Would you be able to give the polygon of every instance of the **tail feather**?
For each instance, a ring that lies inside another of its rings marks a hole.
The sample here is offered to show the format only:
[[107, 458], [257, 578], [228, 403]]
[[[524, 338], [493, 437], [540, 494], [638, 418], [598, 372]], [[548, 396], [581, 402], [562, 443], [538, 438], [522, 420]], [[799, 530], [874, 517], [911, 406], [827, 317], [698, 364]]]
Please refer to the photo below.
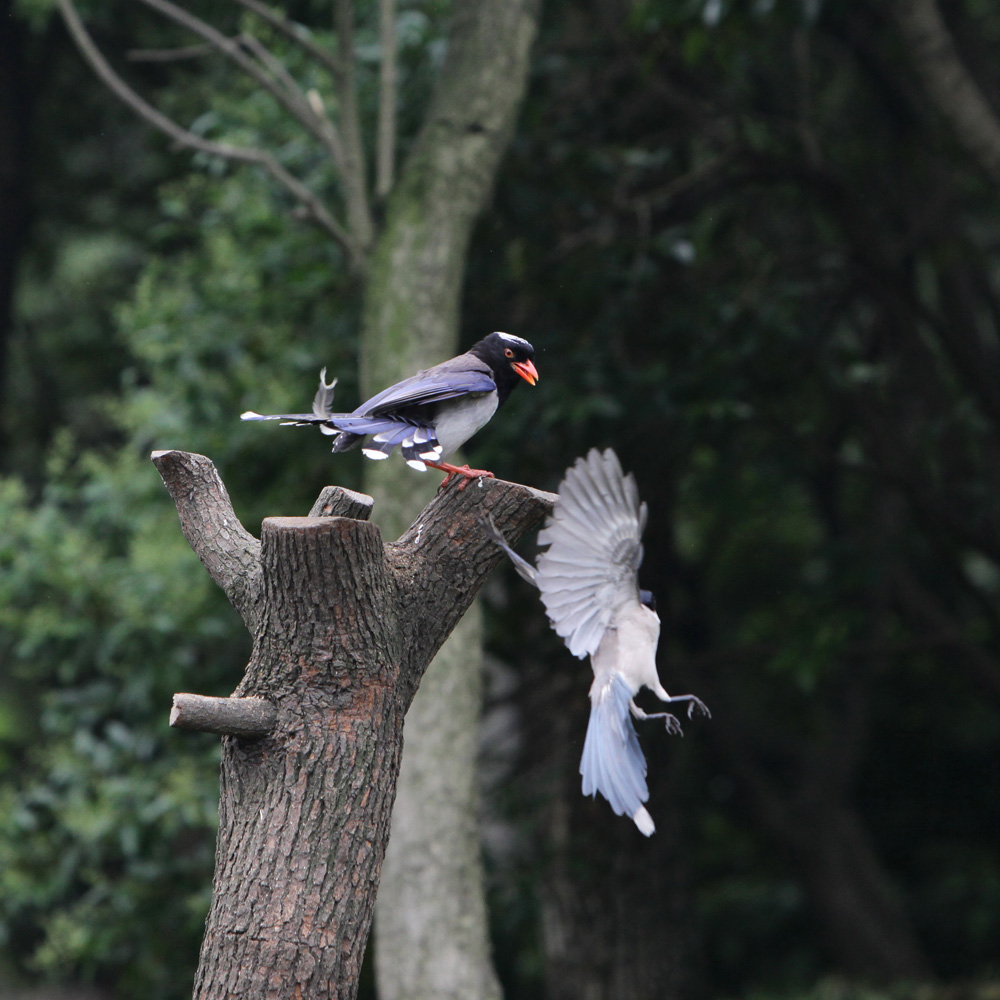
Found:
[[369, 458], [386, 459], [397, 446], [401, 446], [407, 462], [423, 470], [425, 460], [440, 460], [441, 447], [436, 438], [433, 427], [422, 422], [396, 416], [331, 412], [337, 379], [327, 382], [325, 367], [320, 374], [318, 389], [315, 394], [311, 413], [262, 414], [248, 410], [240, 415], [243, 421], [280, 421], [286, 425], [299, 426], [318, 425], [321, 432], [334, 437], [332, 451], [336, 453], [343, 452], [355, 447], [368, 435], [372, 438], [364, 452]]
[[647, 766], [629, 715], [630, 689], [619, 675], [613, 674], [591, 692], [592, 707], [580, 767], [583, 795], [593, 795], [599, 792], [609, 803], [616, 814], [630, 816], [644, 835], [650, 836], [656, 828], [643, 805], [649, 798], [646, 776]]
[[253, 411], [245, 411], [239, 418], [244, 421], [282, 420], [291, 423], [311, 424], [327, 422], [330, 416], [319, 416], [313, 413], [283, 414], [260, 414]]
[[489, 538], [505, 552], [512, 562], [518, 574], [527, 582], [537, 587], [536, 573], [535, 568], [512, 549], [490, 515], [486, 515], [479, 519], [479, 523]]
[[314, 397], [312, 410], [315, 415], [325, 418], [331, 417], [335, 388], [339, 379], [335, 378], [330, 382], [326, 383], [326, 367], [321, 370], [319, 381], [319, 386]]

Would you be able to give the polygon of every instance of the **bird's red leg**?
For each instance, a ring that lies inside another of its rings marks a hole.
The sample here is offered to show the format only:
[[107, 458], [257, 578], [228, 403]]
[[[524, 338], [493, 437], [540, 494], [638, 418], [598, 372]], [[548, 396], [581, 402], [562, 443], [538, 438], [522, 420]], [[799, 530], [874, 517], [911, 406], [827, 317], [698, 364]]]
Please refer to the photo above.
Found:
[[471, 469], [468, 465], [458, 466], [444, 462], [424, 461], [428, 467], [437, 469], [446, 473], [446, 477], [438, 488], [443, 489], [456, 475], [464, 478], [458, 487], [459, 491], [463, 491], [470, 481], [482, 477], [494, 478], [494, 474], [489, 470]]

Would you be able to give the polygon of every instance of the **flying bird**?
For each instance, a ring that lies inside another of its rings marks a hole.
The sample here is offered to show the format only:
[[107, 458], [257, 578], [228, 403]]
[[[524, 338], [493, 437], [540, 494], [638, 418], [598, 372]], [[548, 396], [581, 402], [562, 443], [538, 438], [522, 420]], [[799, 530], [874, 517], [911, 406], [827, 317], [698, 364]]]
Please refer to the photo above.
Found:
[[643, 555], [641, 538], [647, 519], [647, 505], [640, 500], [633, 475], [624, 476], [615, 452], [592, 450], [567, 470], [551, 514], [537, 541], [547, 547], [534, 567], [512, 550], [492, 521], [483, 524], [491, 538], [506, 551], [521, 576], [538, 588], [552, 626], [576, 658], [590, 656], [594, 677], [590, 692], [591, 710], [580, 767], [583, 795], [603, 794], [616, 814], [630, 816], [642, 833], [649, 837], [656, 828], [643, 803], [648, 802], [647, 766], [628, 712], [639, 719], [664, 718], [667, 731], [682, 736], [680, 722], [671, 713], [646, 714], [633, 698], [644, 685], [668, 705], [687, 703], [689, 719], [697, 712], [711, 715], [702, 701], [693, 695], [670, 696], [660, 682], [655, 661], [660, 625], [650, 591], [639, 590], [638, 571]]
[[349, 450], [368, 438], [361, 451], [370, 459], [386, 460], [398, 445], [407, 464], [421, 472], [429, 466], [447, 473], [443, 486], [455, 475], [466, 477], [460, 489], [472, 478], [494, 475], [488, 471], [456, 466], [444, 461], [489, 421], [521, 378], [534, 386], [540, 377], [533, 362], [534, 349], [528, 341], [505, 332], [494, 332], [471, 347], [467, 352], [418, 373], [381, 391], [350, 413], [331, 413], [336, 378], [327, 384], [325, 368], [321, 373], [312, 413], [262, 415], [249, 410], [241, 415], [242, 420], [278, 420], [290, 425], [318, 425], [324, 434], [334, 435], [333, 453]]

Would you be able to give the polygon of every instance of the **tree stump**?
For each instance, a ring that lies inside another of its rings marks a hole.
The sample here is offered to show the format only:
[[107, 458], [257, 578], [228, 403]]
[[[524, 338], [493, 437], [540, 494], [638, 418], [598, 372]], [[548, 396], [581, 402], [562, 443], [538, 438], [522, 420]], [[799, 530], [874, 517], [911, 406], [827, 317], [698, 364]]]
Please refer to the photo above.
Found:
[[482, 532], [478, 519], [487, 514], [515, 542], [550, 511], [554, 495], [490, 478], [439, 493], [397, 542], [384, 544], [377, 527], [367, 521], [371, 498], [334, 487], [327, 487], [312, 510], [322, 516], [266, 518], [259, 542], [238, 522], [224, 486], [209, 458], [177, 451], [160, 451], [151, 456], [176, 505], [185, 537], [245, 622], [253, 638], [253, 652], [242, 681], [228, 700], [177, 694], [171, 724], [223, 734], [219, 828], [212, 900], [194, 990], [195, 1000], [355, 998], [385, 850], [402, 748], [403, 719], [424, 671], [503, 554]]

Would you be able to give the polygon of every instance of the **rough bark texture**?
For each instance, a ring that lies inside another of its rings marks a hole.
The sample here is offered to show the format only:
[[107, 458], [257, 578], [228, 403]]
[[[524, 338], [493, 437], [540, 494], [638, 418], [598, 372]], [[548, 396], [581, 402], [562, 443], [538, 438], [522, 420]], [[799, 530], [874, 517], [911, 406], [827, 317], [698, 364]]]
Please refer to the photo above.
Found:
[[[482, 0], [474, 4], [454, 4], [446, 59], [423, 127], [387, 205], [386, 221], [369, 263], [361, 357], [363, 387], [370, 393], [457, 353], [459, 308], [466, 252], [472, 228], [492, 189], [499, 161], [510, 139], [526, 85], [530, 49], [536, 30], [538, 0]], [[376, 945], [376, 975], [381, 1000], [458, 997], [468, 1000], [499, 997], [499, 987], [491, 964], [476, 816], [475, 737], [479, 715], [481, 655], [478, 616], [464, 623], [438, 656], [408, 718], [401, 792], [380, 895]], [[389, 538], [409, 523], [433, 483], [415, 487], [414, 476], [398, 462], [369, 463], [366, 486], [376, 501], [376, 516]], [[442, 738], [441, 719], [447, 720], [448, 741]]]
[[478, 518], [487, 511], [514, 539], [531, 529], [551, 507], [552, 496], [502, 481], [486, 481], [481, 488], [439, 493], [399, 542], [384, 546], [376, 525], [347, 517], [267, 518], [256, 558], [254, 540], [235, 520], [224, 488], [208, 458], [176, 452], [157, 452], [153, 458], [178, 508], [182, 529], [199, 557], [237, 606], [254, 635], [253, 655], [235, 695], [262, 698], [276, 707], [274, 732], [254, 740], [224, 736], [216, 872], [194, 995], [205, 1000], [310, 997], [354, 998], [379, 881], [399, 768], [403, 718], [429, 662], [469, 606], [476, 591], [501, 555], [482, 533]]

